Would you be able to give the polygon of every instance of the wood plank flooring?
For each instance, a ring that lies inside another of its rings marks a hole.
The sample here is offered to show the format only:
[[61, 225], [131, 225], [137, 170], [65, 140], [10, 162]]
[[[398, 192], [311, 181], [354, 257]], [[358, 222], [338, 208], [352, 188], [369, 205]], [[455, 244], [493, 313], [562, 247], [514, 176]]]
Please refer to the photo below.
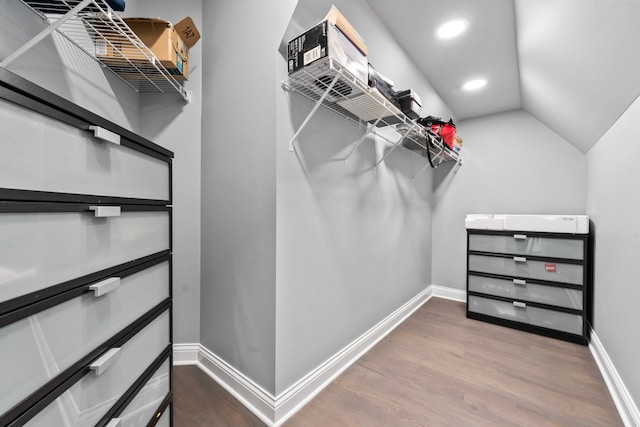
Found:
[[[465, 304], [435, 298], [430, 300], [284, 424], [288, 427], [340, 426], [536, 426], [599, 426], [614, 427], [623, 425], [597, 368], [587, 347], [535, 335], [465, 318]], [[174, 422], [176, 427], [206, 426], [260, 426], [265, 425], [195, 367], [175, 367], [174, 372]]]
[[266, 425], [212, 379], [196, 366], [179, 366], [173, 368], [173, 388], [174, 392], [173, 409], [173, 427], [179, 427], [258, 427]]

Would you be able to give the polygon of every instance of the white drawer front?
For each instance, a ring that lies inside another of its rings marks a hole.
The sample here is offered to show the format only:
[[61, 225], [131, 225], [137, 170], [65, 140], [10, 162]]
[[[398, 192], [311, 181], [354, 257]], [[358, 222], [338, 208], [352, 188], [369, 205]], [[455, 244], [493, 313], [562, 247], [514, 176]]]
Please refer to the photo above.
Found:
[[0, 269], [0, 302], [4, 301], [100, 270], [169, 249], [170, 245], [169, 232], [170, 217], [168, 211], [136, 212], [123, 211], [120, 217], [96, 218], [92, 212], [62, 213], [0, 213], [0, 258], [2, 262]]
[[469, 250], [473, 251], [522, 255], [530, 255], [548, 257], [582, 260], [584, 257], [584, 240], [563, 239], [547, 237], [534, 237], [528, 236], [524, 233], [517, 233], [512, 235], [495, 235], [473, 234], [469, 234]]
[[579, 315], [538, 308], [529, 306], [523, 307], [517, 307], [514, 303], [473, 296], [468, 296], [468, 307], [469, 311], [500, 318], [565, 332], [578, 335], [582, 335], [583, 329], [583, 318]]
[[510, 258], [476, 255], [469, 255], [469, 263], [468, 267], [469, 271], [481, 272], [491, 274], [497, 274], [511, 276], [515, 278], [534, 279], [573, 284], [583, 285], [583, 265], [559, 263], [551, 261], [535, 261], [524, 258], [520, 259], [516, 257]]
[[0, 394], [0, 414], [5, 412], [61, 372], [71, 366], [87, 354], [169, 296], [170, 273], [168, 262], [164, 262], [122, 279], [119, 287], [98, 298], [91, 292], [4, 327], [0, 329]]
[[84, 131], [3, 100], [0, 104], [0, 127], [3, 131], [3, 154], [0, 158], [0, 187], [8, 188], [120, 197], [169, 200], [169, 167], [168, 163], [126, 147], [103, 141], [94, 137], [92, 132]]
[[[80, 380], [25, 425], [31, 427], [50, 427], [54, 425], [64, 427], [87, 427], [95, 425], [154, 360], [166, 347], [169, 343], [169, 313], [165, 312], [135, 336], [122, 347], [119, 358], [103, 373], [99, 376], [92, 372], [88, 373]], [[57, 420], [65, 420], [61, 424], [56, 424]]]
[[156, 413], [157, 410], [170, 391], [169, 374], [170, 376], [170, 365], [168, 359], [140, 391], [119, 417], [121, 421], [120, 427], [133, 427], [146, 426]]
[[580, 310], [583, 308], [583, 294], [580, 290], [527, 283], [523, 280], [518, 280], [516, 284], [511, 280], [507, 280], [471, 275], [468, 278], [469, 291], [520, 300], [528, 301]]
[[168, 407], [165, 411], [156, 425], [156, 427], [170, 427], [171, 423], [171, 407]]

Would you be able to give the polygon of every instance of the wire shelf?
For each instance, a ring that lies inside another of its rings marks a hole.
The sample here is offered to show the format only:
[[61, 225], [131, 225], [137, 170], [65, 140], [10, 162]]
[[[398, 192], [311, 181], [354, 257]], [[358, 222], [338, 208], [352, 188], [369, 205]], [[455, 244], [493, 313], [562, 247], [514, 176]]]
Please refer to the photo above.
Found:
[[[188, 102], [192, 94], [186, 90], [119, 16], [102, 0], [69, 0], [47, 1], [20, 0], [25, 5], [49, 24], [49, 33], [55, 30], [89, 56], [110, 70], [135, 91], [144, 92], [178, 93]], [[24, 46], [25, 50], [31, 46]]]
[[[376, 88], [370, 87], [356, 77], [347, 69], [329, 57], [325, 57], [291, 74], [283, 86], [287, 89], [300, 94], [316, 103], [316, 108], [320, 105], [360, 125], [364, 125], [372, 132], [396, 146], [400, 146], [428, 158], [431, 166], [436, 167], [443, 162], [453, 161], [460, 164], [462, 160], [457, 153], [447, 147], [440, 137], [404, 114]], [[399, 133], [399, 139], [394, 142], [376, 131], [376, 128], [391, 127]], [[307, 124], [305, 120], [291, 140], [290, 149], [293, 149], [293, 143], [302, 128]], [[307, 118], [307, 121], [315, 111], [315, 107]], [[349, 155], [357, 148], [358, 143]]]

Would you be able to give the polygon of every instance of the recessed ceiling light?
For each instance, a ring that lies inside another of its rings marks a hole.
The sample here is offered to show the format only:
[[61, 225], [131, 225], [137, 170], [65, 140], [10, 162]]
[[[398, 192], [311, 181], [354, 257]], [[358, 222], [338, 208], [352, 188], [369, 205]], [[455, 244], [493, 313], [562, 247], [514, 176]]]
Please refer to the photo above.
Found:
[[439, 26], [436, 31], [436, 36], [441, 39], [449, 39], [457, 36], [463, 33], [467, 29], [468, 25], [468, 21], [464, 19], [460, 18], [456, 18], [448, 21]]
[[470, 80], [464, 83], [461, 88], [465, 91], [473, 91], [478, 90], [484, 87], [487, 83], [487, 79], [481, 78], [477, 79]]

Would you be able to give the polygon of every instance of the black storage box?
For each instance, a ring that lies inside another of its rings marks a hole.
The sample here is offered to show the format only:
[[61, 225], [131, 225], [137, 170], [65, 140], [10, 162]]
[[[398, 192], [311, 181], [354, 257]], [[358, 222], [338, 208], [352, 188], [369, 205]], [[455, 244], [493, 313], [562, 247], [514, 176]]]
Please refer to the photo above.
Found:
[[392, 85], [369, 64], [368, 77], [368, 84], [370, 87], [378, 89], [381, 94], [391, 103], [400, 109], [400, 104], [396, 101], [396, 91], [394, 91]]
[[402, 112], [407, 116], [412, 119], [416, 119], [420, 117], [419, 113], [421, 106], [421, 102], [419, 97], [412, 89], [409, 89], [397, 92], [395, 99], [399, 105]]
[[292, 74], [324, 58], [330, 58], [341, 65], [362, 82], [367, 82], [368, 76], [368, 64], [366, 56], [335, 26], [328, 21], [324, 21], [292, 40], [288, 44], [288, 73]]

